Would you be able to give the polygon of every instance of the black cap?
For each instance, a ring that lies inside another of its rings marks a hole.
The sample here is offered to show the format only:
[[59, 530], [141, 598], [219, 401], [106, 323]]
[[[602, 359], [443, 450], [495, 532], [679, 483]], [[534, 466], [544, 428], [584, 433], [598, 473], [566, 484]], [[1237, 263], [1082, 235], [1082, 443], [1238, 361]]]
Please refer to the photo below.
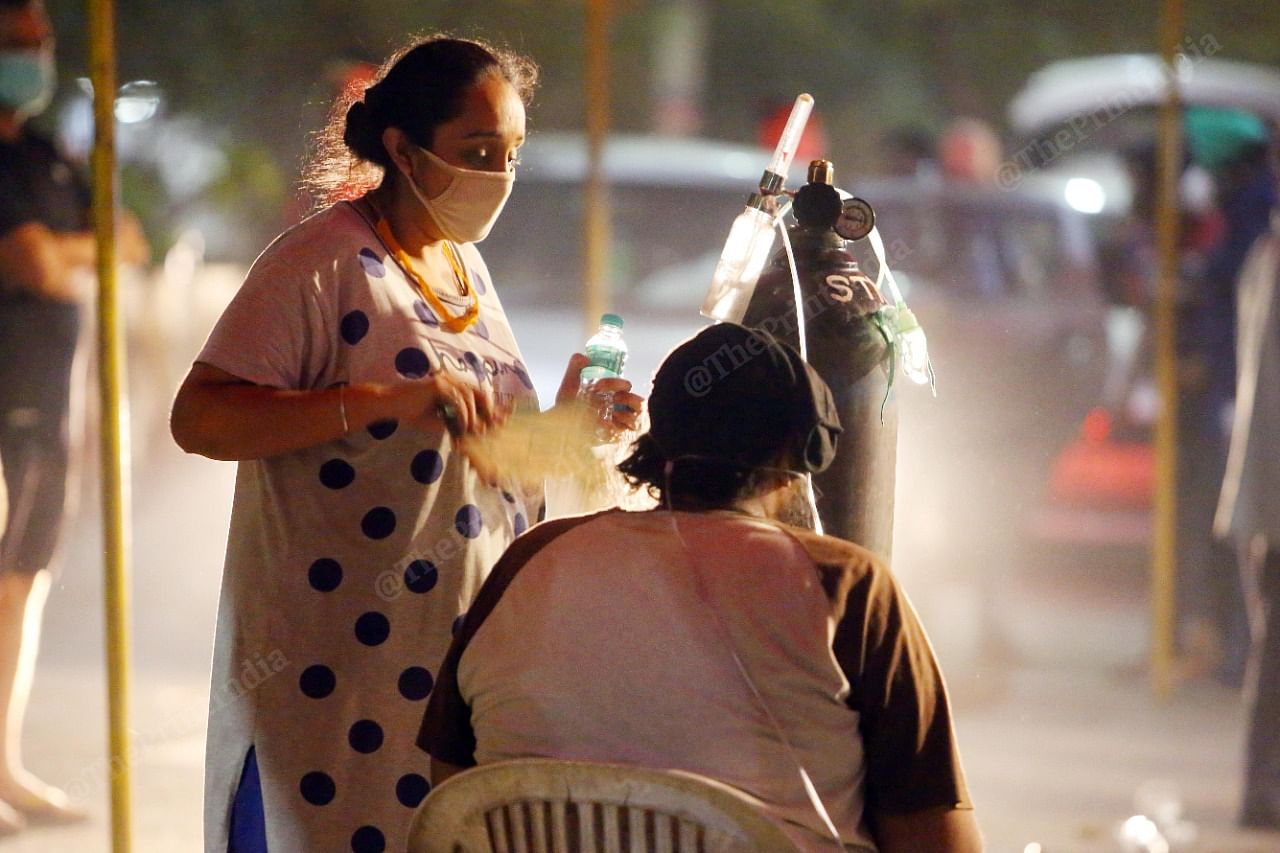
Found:
[[830, 390], [818, 373], [791, 347], [765, 331], [722, 322], [706, 328], [671, 351], [657, 371], [649, 401], [650, 435], [665, 458], [672, 460], [687, 456], [711, 457], [746, 468], [776, 465], [780, 453], [786, 466], [803, 474], [822, 471], [832, 463], [841, 426]]

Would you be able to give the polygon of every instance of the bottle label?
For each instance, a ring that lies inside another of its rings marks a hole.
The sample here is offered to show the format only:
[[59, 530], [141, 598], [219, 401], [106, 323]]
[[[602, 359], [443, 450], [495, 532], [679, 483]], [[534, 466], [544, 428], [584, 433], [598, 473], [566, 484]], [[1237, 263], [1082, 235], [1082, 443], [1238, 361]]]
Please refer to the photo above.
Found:
[[604, 345], [588, 345], [585, 350], [590, 362], [589, 366], [583, 369], [581, 376], [585, 379], [590, 372], [592, 380], [600, 378], [621, 376], [627, 352], [616, 347]]

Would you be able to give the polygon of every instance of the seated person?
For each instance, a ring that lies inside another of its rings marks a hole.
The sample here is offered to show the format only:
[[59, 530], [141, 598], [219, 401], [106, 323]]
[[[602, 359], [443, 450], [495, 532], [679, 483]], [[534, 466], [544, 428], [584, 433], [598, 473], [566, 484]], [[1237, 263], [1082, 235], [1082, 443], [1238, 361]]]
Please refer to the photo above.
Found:
[[610, 511], [541, 523], [513, 543], [488, 577], [442, 665], [419, 735], [436, 783], [468, 766], [523, 757], [544, 757], [680, 769], [712, 777], [754, 795], [804, 849], [831, 850], [834, 829], [848, 850], [969, 851], [981, 847], [952, 731], [948, 698], [931, 647], [907, 599], [883, 563], [858, 545], [781, 523], [808, 508], [805, 475], [830, 465], [840, 429], [830, 390], [794, 349], [761, 332], [719, 323], [674, 349], [657, 372], [650, 401], [651, 430], [636, 442], [621, 471], [663, 503], [647, 512]]

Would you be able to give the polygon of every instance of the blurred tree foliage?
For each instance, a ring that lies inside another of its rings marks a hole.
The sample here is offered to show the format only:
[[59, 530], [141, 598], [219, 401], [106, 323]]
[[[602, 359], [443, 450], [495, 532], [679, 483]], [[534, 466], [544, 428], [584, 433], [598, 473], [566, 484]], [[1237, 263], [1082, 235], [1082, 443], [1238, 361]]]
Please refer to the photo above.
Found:
[[[664, 0], [699, 5], [710, 16], [704, 132], [711, 136], [753, 142], [763, 111], [808, 90], [814, 95], [838, 161], [876, 165], [879, 141], [887, 129], [909, 125], [935, 132], [956, 115], [974, 115], [1002, 126], [1005, 105], [1031, 72], [1053, 60], [1087, 54], [1154, 50], [1159, 0], [1112, 3], [1071, 0], [1034, 8], [1018, 0], [885, 0], [877, 4], [836, 0]], [[583, 124], [583, 0], [418, 0], [414, 3], [385, 0], [118, 0], [119, 79], [156, 79], [166, 92], [168, 113], [199, 113], [217, 130], [238, 165], [218, 189], [233, 198], [237, 182], [245, 183], [243, 215], [264, 217], [263, 233], [276, 231], [282, 218], [266, 211], [284, 209], [301, 164], [308, 135], [320, 126], [335, 88], [331, 80], [335, 60], [379, 60], [413, 34], [440, 30], [487, 38], [527, 53], [541, 63], [544, 80], [530, 115], [531, 130], [577, 128]], [[618, 130], [648, 130], [651, 119], [650, 68], [657, 40], [658, 0], [614, 0], [612, 116]], [[1209, 34], [1223, 47], [1219, 56], [1280, 65], [1280, 4], [1251, 0], [1187, 0], [1187, 34], [1195, 39]], [[83, 2], [49, 0], [59, 36], [64, 77], [82, 74], [87, 53]]]

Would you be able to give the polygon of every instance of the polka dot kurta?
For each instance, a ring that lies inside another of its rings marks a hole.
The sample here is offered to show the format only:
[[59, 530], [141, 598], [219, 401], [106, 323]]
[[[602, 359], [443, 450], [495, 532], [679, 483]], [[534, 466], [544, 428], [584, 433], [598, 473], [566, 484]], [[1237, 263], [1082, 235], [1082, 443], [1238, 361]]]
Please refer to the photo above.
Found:
[[[413, 811], [427, 793], [427, 756], [414, 744], [424, 707], [456, 623], [494, 562], [537, 512], [541, 499], [485, 486], [461, 455], [453, 454], [449, 434], [382, 420], [331, 443], [239, 465], [216, 635], [206, 771], [206, 850], [226, 850], [232, 804], [251, 747], [260, 773], [268, 846], [273, 853], [349, 850], [364, 853], [402, 849]], [[324, 389], [344, 384], [409, 382], [441, 369], [517, 399], [533, 397], [532, 384], [482, 261], [472, 246], [461, 247], [466, 269], [481, 305], [479, 322], [462, 333], [447, 332], [358, 211], [345, 202], [325, 210], [285, 233], [261, 255], [197, 359], [258, 385], [284, 389]]]

